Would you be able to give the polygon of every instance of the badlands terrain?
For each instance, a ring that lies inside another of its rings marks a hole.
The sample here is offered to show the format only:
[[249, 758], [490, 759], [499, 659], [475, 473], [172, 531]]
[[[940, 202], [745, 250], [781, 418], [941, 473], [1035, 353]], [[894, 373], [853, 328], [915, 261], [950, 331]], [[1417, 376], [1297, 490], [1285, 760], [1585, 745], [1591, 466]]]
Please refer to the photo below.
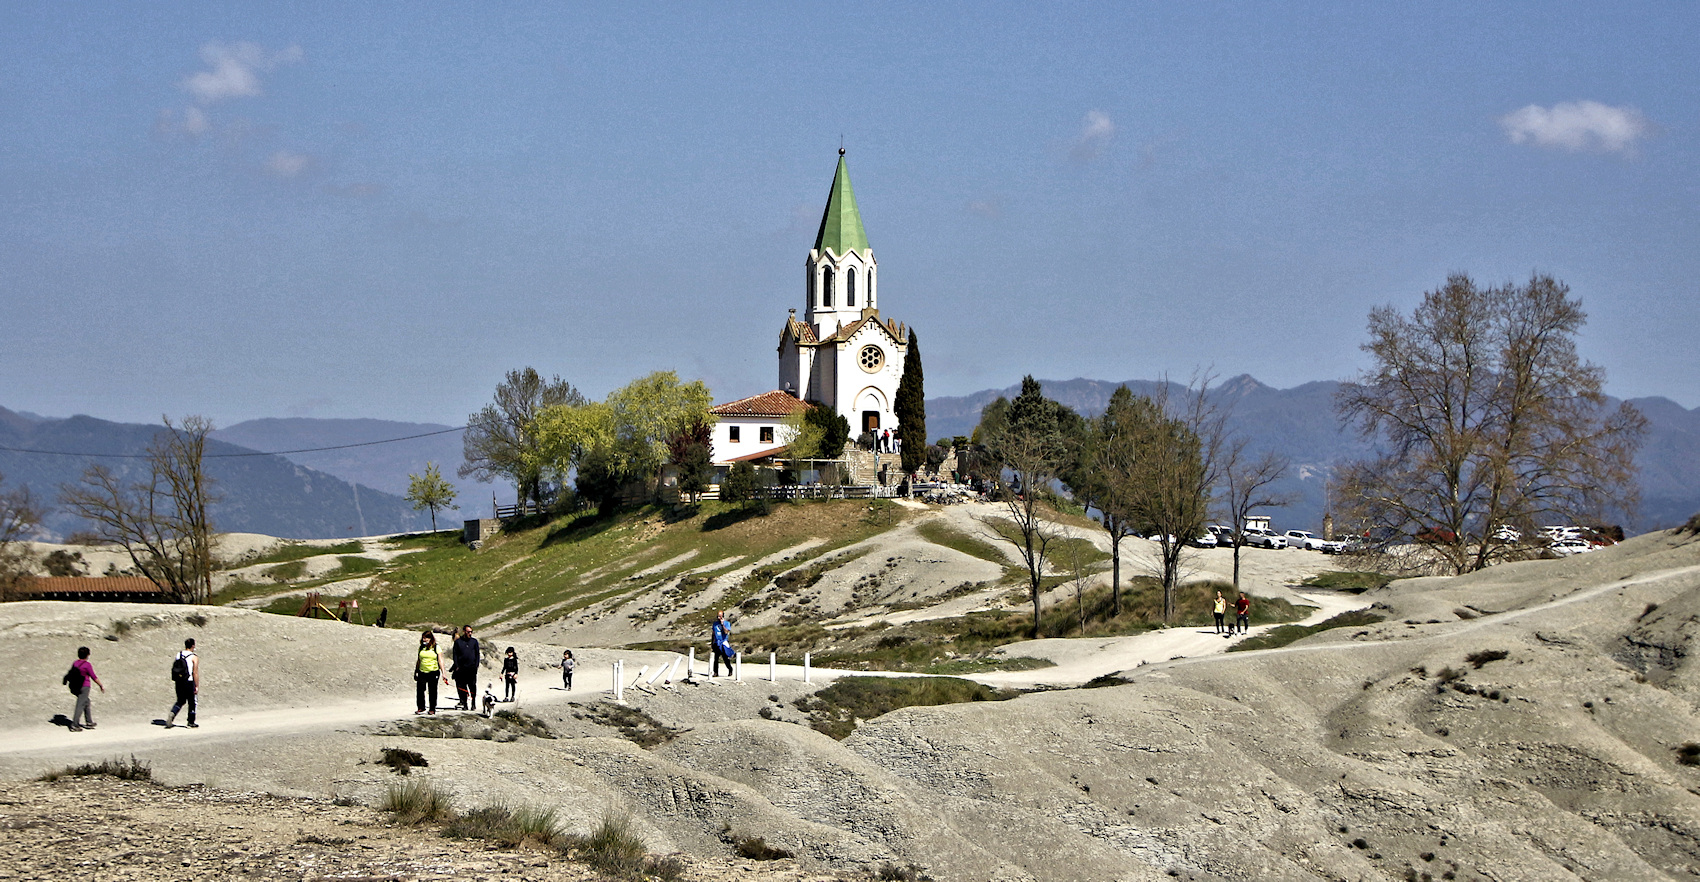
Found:
[[[779, 666], [746, 660], [742, 684], [698, 678], [625, 691], [622, 706], [610, 694], [612, 662], [654, 672], [678, 658], [672, 652], [600, 649], [669, 634], [621, 598], [572, 618], [495, 617], [484, 635], [522, 657], [521, 725], [450, 713], [422, 723], [411, 714], [410, 653], [417, 634], [231, 608], [37, 602], [0, 605], [13, 687], [0, 695], [0, 779], [0, 842], [15, 859], [0, 878], [215, 878], [229, 876], [324, 878], [585, 878], [583, 868], [542, 852], [459, 843], [388, 825], [374, 809], [398, 774], [376, 761], [385, 746], [419, 751], [430, 763], [409, 775], [448, 790], [457, 806], [549, 806], [573, 833], [625, 815], [652, 853], [684, 855], [686, 879], [924, 877], [942, 880], [1377, 879], [1691, 879], [1700, 871], [1700, 738], [1699, 680], [1688, 654], [1700, 622], [1700, 538], [1664, 531], [1572, 559], [1509, 564], [1466, 577], [1405, 579], [1361, 595], [1334, 595], [1291, 587], [1332, 562], [1308, 552], [1249, 552], [1247, 575], [1254, 592], [1316, 607], [1312, 619], [1363, 606], [1384, 617], [1379, 623], [1330, 630], [1277, 650], [1223, 653], [1230, 641], [1186, 627], [1126, 637], [1016, 643], [1002, 654], [1055, 660], [1055, 667], [972, 674], [988, 684], [1032, 690], [1008, 700], [908, 708], [864, 721], [842, 742], [801, 724], [808, 697], [841, 673]], [[883, 581], [889, 592], [935, 591], [939, 608], [992, 602], [953, 590], [980, 563], [917, 544], [908, 558], [882, 546], [869, 563], [905, 571]], [[200, 729], [155, 726], [169, 704], [168, 660], [185, 635], [198, 637], [207, 669]], [[74, 734], [52, 721], [71, 707], [59, 679], [78, 645], [88, 645], [108, 691], [93, 698], [98, 729]], [[149, 764], [159, 785], [98, 779], [21, 783], [72, 763], [133, 756]], [[582, 662], [573, 693], [545, 666], [571, 644]], [[794, 856], [765, 862], [735, 856], [735, 843], [757, 838]], [[890, 603], [880, 615], [924, 617], [932, 606]], [[1203, 552], [1194, 569], [1219, 574], [1226, 552]]]

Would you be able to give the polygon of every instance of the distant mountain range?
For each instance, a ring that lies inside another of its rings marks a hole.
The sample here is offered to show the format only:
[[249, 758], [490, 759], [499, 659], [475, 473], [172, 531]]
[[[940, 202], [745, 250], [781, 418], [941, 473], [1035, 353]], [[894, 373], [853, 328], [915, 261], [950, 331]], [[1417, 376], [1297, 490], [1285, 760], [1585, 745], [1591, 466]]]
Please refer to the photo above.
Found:
[[[460, 514], [449, 513], [448, 518], [490, 516], [492, 492], [500, 493], [502, 504], [513, 504], [513, 488], [458, 478], [456, 471], [463, 461], [462, 434], [454, 427], [438, 424], [362, 419], [269, 418], [247, 421], [213, 431], [212, 436], [223, 441], [263, 451], [288, 451], [332, 447], [340, 449], [284, 454], [294, 463], [398, 496], [407, 495], [410, 474], [421, 474], [428, 462], [437, 464], [444, 479], [456, 487]], [[445, 513], [439, 513], [440, 526]]]
[[[416, 512], [399, 495], [360, 485], [274, 455], [245, 455], [256, 451], [213, 437], [207, 443], [207, 472], [214, 480], [219, 500], [209, 511], [217, 530], [300, 538], [332, 538], [404, 531], [428, 527], [428, 514]], [[105, 454], [99, 460], [82, 455], [60, 455], [0, 449], [0, 473], [5, 475], [7, 488], [27, 486], [50, 510], [43, 526], [58, 539], [86, 525], [56, 504], [61, 484], [75, 483], [89, 464], [99, 461], [123, 477], [140, 478], [146, 461], [135, 457], [144, 453], [159, 426], [116, 423], [85, 416], [58, 419], [24, 416], [0, 407], [0, 447], [75, 454]]]
[[[1332, 406], [1339, 382], [1314, 382], [1284, 390], [1268, 387], [1246, 374], [1222, 382], [1211, 391], [1216, 403], [1228, 409], [1228, 428], [1246, 438], [1253, 454], [1270, 449], [1288, 457], [1294, 466], [1279, 489], [1296, 495], [1295, 503], [1271, 513], [1281, 529], [1318, 529], [1326, 506], [1326, 483], [1337, 465], [1364, 455], [1369, 446], [1342, 427]], [[1650, 421], [1638, 460], [1643, 504], [1635, 521], [1628, 525], [1634, 532], [1678, 525], [1700, 510], [1700, 408], [1689, 410], [1664, 397], [1630, 399]], [[927, 407], [928, 432], [933, 437], [970, 435], [984, 406], [999, 397], [1015, 397], [1021, 389], [1016, 385], [1000, 390], [986, 390], [966, 396], [928, 399]], [[1136, 394], [1153, 394], [1161, 388], [1156, 381], [1132, 380], [1122, 383], [1085, 379], [1041, 382], [1046, 395], [1089, 417], [1101, 414], [1114, 390], [1123, 384]], [[1170, 383], [1171, 395], [1183, 393], [1185, 387]]]
[[[326, 538], [427, 528], [430, 519], [404, 501], [409, 476], [434, 461], [459, 492], [460, 511], [439, 515], [439, 526], [464, 518], [489, 516], [492, 495], [511, 502], [513, 487], [460, 479], [454, 474], [462, 461], [461, 434], [444, 425], [377, 419], [255, 419], [213, 432], [208, 453], [292, 451], [332, 447], [340, 449], [216, 459], [208, 467], [225, 499], [212, 512], [220, 529], [301, 538]], [[1338, 383], [1324, 380], [1281, 391], [1242, 374], [1213, 388], [1216, 403], [1229, 409], [1229, 429], [1247, 438], [1253, 453], [1274, 449], [1294, 464], [1280, 489], [1293, 493], [1294, 503], [1271, 513], [1280, 529], [1318, 529], [1327, 503], [1327, 482], [1337, 465], [1365, 454], [1368, 446], [1341, 427], [1332, 407]], [[1666, 398], [1631, 399], [1649, 420], [1649, 431], [1638, 458], [1643, 500], [1638, 518], [1627, 526], [1634, 532], [1676, 525], [1700, 510], [1700, 408], [1688, 410]], [[108, 422], [84, 416], [56, 420], [0, 409], [0, 446], [76, 452], [141, 453], [158, 427]], [[0, 451], [0, 470], [9, 486], [27, 484], [48, 503], [56, 499], [58, 485], [76, 480], [89, 459]], [[927, 399], [928, 429], [933, 438], [971, 434], [986, 403], [1018, 394], [1019, 385], [962, 396]], [[1162, 388], [1157, 381], [1041, 380], [1046, 395], [1090, 417], [1101, 413], [1115, 389], [1124, 384], [1137, 394], [1152, 394]], [[55, 510], [46, 526], [60, 536], [78, 527], [67, 513]], [[105, 460], [116, 468], [136, 468], [137, 460]], [[1170, 384], [1171, 395], [1185, 392], [1179, 384]]]

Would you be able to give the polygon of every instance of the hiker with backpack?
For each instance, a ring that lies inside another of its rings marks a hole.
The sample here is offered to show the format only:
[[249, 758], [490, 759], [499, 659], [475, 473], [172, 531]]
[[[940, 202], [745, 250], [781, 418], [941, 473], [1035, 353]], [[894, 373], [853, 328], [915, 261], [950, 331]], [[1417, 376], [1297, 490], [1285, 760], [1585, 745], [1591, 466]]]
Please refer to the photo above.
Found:
[[90, 703], [90, 682], [99, 687], [103, 694], [105, 690], [88, 659], [90, 655], [90, 649], [85, 646], [77, 648], [77, 657], [62, 680], [76, 699], [69, 729], [74, 732], [95, 728]]
[[198, 705], [198, 691], [201, 679], [201, 671], [195, 651], [196, 642], [194, 638], [186, 638], [184, 648], [174, 659], [171, 669], [171, 675], [175, 688], [176, 700], [165, 722], [165, 728], [174, 728], [176, 715], [187, 706], [187, 727], [198, 728], [196, 717]]

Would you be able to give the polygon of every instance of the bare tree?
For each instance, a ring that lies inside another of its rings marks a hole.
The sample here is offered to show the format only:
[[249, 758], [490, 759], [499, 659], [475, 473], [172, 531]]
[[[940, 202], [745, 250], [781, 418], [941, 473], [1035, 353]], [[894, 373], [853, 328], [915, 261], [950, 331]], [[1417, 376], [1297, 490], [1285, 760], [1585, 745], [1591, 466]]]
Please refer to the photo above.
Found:
[[4, 475], [0, 473], [0, 599], [11, 599], [17, 596], [20, 585], [27, 572], [30, 557], [26, 542], [39, 525], [44, 513], [35, 501], [27, 486], [21, 486], [12, 490], [4, 490]]
[[1242, 439], [1231, 443], [1226, 449], [1221, 476], [1223, 510], [1229, 523], [1233, 553], [1233, 585], [1237, 591], [1241, 584], [1241, 553], [1245, 523], [1253, 510], [1286, 505], [1291, 501], [1290, 496], [1270, 489], [1285, 473], [1290, 464], [1287, 458], [1270, 450], [1254, 460], [1246, 450], [1246, 442]]
[[102, 464], [87, 468], [79, 483], [61, 487], [61, 503], [91, 525], [102, 540], [123, 547], [138, 570], [179, 603], [204, 603], [211, 597], [213, 527], [208, 514], [212, 481], [203, 468], [206, 437], [213, 427], [208, 419], [191, 415], [178, 426], [165, 417], [165, 430], [157, 434], [149, 446], [145, 477], [131, 484]]
[[514, 482], [519, 503], [530, 501], [542, 504], [544, 473], [536, 454], [538, 445], [533, 427], [534, 420], [545, 407], [556, 405], [581, 406], [587, 400], [569, 383], [556, 376], [545, 382], [533, 367], [508, 372], [504, 381], [497, 386], [494, 401], [469, 417], [463, 440], [464, 463], [456, 472], [461, 477], [473, 477], [482, 482], [504, 478]]
[[1454, 573], [1484, 568], [1505, 549], [1495, 538], [1505, 525], [1527, 531], [1543, 518], [1604, 521], [1610, 511], [1630, 512], [1636, 504], [1633, 460], [1647, 421], [1632, 406], [1607, 407], [1603, 369], [1579, 359], [1574, 340], [1587, 316], [1564, 284], [1538, 273], [1527, 284], [1480, 288], [1467, 275], [1454, 274], [1407, 317], [1389, 306], [1370, 313], [1368, 352], [1375, 363], [1355, 382], [1343, 385], [1336, 403], [1342, 419], [1381, 447], [1375, 456], [1349, 466], [1343, 482], [1354, 517], [1394, 535], [1423, 540], [1434, 548]]
[[1221, 413], [1208, 402], [1209, 376], [1196, 379], [1178, 403], [1170, 396], [1170, 384], [1164, 382], [1156, 396], [1130, 396], [1125, 417], [1127, 438], [1103, 464], [1123, 518], [1137, 531], [1152, 535], [1158, 543], [1157, 574], [1163, 587], [1163, 616], [1166, 624], [1174, 621], [1175, 600], [1188, 540], [1202, 532], [1216, 478], [1223, 429]]
[[991, 457], [1000, 467], [992, 474], [1007, 517], [984, 520], [994, 538], [1013, 544], [1026, 567], [1033, 614], [1032, 637], [1040, 638], [1042, 583], [1050, 546], [1063, 535], [1060, 526], [1046, 518], [1042, 501], [1052, 495], [1051, 485], [1070, 458], [1069, 439], [1077, 433], [1078, 416], [1064, 406], [1043, 397], [1040, 384], [1031, 377], [1024, 377], [1021, 394], [1013, 402], [1001, 398], [985, 408], [980, 428]]

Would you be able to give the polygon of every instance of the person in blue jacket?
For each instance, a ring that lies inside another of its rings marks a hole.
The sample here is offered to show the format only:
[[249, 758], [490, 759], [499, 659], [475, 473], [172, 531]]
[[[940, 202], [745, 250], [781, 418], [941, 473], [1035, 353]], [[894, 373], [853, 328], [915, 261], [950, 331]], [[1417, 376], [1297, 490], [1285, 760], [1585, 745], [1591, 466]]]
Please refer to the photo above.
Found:
[[733, 665], [736, 653], [730, 641], [730, 625], [727, 621], [725, 611], [717, 612], [711, 635], [713, 659], [713, 676], [719, 677], [720, 664], [724, 661], [728, 677], [734, 673]]

